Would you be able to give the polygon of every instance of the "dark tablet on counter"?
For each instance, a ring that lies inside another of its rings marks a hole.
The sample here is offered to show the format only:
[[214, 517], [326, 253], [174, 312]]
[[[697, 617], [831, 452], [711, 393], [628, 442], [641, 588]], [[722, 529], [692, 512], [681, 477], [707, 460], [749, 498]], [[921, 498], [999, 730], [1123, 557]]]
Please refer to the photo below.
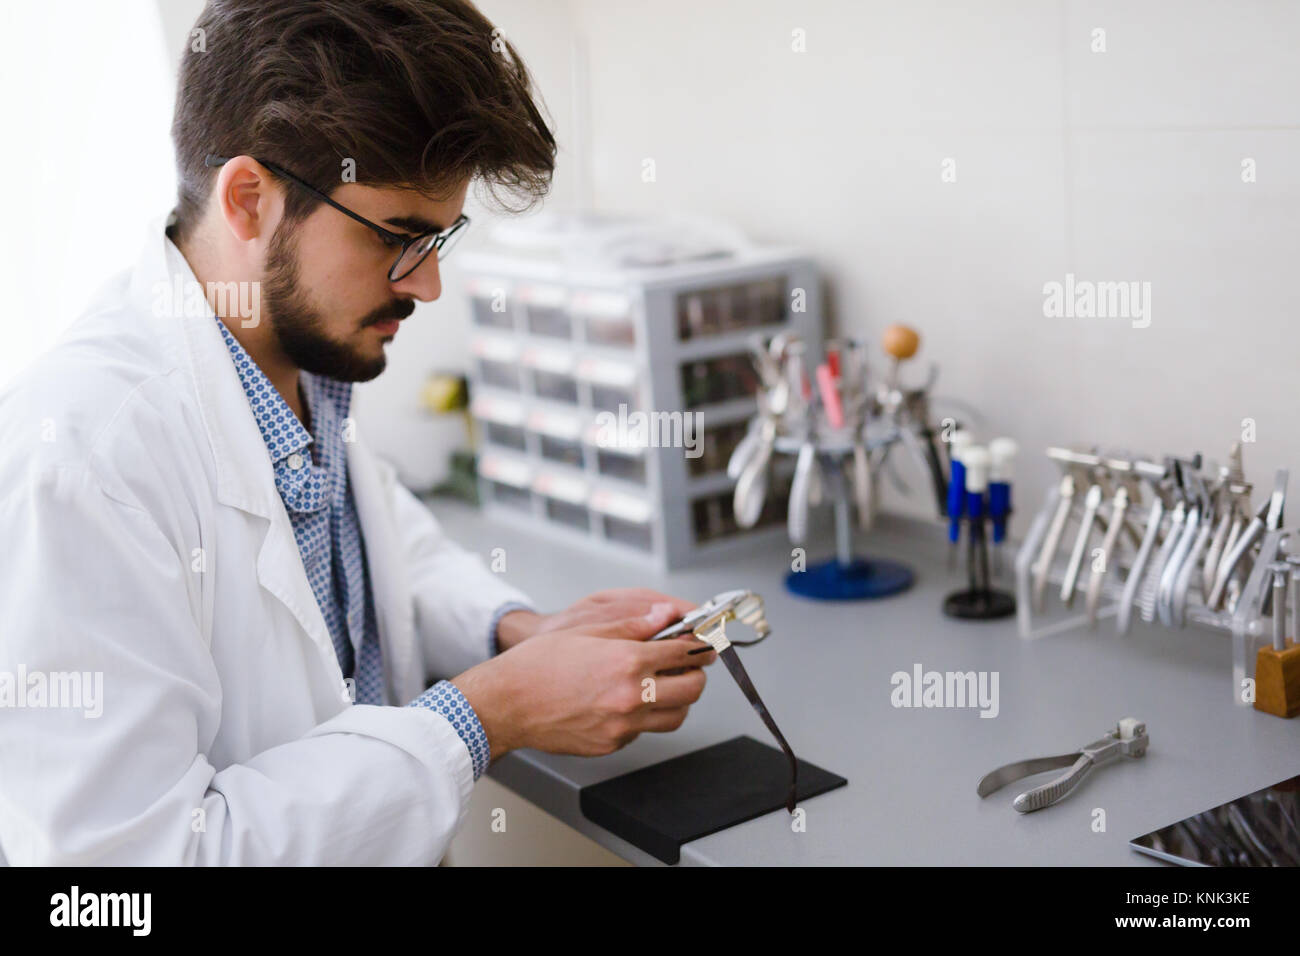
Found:
[[1136, 838], [1129, 843], [1136, 850], [1165, 861], [1186, 866], [1300, 866], [1300, 776], [1296, 776]]

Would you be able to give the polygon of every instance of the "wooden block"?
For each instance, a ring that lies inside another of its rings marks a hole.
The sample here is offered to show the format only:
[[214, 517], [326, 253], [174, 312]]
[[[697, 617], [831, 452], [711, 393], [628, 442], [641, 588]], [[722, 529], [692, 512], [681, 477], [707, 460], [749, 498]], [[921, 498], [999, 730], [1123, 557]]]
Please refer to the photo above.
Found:
[[1286, 650], [1278, 651], [1271, 646], [1262, 647], [1258, 650], [1255, 675], [1256, 709], [1281, 717], [1290, 718], [1300, 714], [1300, 645], [1288, 640]]

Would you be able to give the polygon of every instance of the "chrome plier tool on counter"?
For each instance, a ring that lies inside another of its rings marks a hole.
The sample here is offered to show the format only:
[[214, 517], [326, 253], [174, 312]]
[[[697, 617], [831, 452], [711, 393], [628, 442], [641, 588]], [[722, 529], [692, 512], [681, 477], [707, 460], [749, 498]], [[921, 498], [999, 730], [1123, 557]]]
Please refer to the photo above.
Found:
[[1056, 756], [1024, 760], [1003, 766], [984, 776], [977, 786], [978, 796], [984, 797], [1017, 780], [1051, 770], [1068, 768], [1065, 773], [1046, 783], [1019, 794], [1012, 803], [1019, 813], [1028, 813], [1054, 804], [1072, 792], [1092, 769], [1114, 762], [1123, 756], [1141, 757], [1145, 754], [1149, 741], [1144, 723], [1133, 718], [1124, 718], [1105, 736], [1073, 752]]
[[[657, 640], [691, 634], [708, 645], [687, 652], [691, 654], [704, 653], [711, 649], [716, 651], [753, 708], [780, 745], [790, 766], [790, 779], [786, 808], [791, 813], [795, 811], [797, 793], [798, 763], [793, 751], [759, 695], [736, 652], [735, 647], [757, 644], [770, 635], [762, 598], [750, 591], [741, 589], [720, 593], [686, 614], [680, 621], [665, 628], [650, 639]], [[725, 633], [725, 623], [730, 620], [738, 620], [754, 629], [757, 637], [749, 641], [730, 640]]]

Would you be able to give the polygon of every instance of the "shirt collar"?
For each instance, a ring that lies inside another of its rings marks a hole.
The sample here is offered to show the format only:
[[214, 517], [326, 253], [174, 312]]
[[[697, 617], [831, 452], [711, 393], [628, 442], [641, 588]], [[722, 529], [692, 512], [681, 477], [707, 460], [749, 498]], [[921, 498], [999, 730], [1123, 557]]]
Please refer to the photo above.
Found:
[[[277, 489], [287, 508], [297, 512], [318, 511], [329, 504], [346, 477], [343, 431], [350, 408], [352, 384], [300, 371], [301, 390], [312, 425], [310, 433], [265, 374], [220, 319], [214, 316], [230, 354], [271, 460]], [[313, 464], [309, 450], [315, 443], [317, 459]]]
[[[220, 319], [214, 316], [233, 361], [273, 464], [278, 465], [295, 453], [305, 456], [313, 438], [260, 368]], [[312, 416], [319, 415], [316, 406], [307, 395]], [[304, 392], [309, 390], [304, 382]]]

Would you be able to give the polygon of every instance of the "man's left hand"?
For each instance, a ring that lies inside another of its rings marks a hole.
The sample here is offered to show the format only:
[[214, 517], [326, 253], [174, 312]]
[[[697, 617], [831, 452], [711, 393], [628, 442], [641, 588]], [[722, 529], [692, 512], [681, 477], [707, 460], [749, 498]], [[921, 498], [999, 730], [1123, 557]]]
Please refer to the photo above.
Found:
[[498, 625], [498, 643], [503, 651], [534, 635], [546, 632], [622, 622], [643, 618], [645, 626], [624, 626], [612, 631], [606, 627], [603, 634], [624, 639], [643, 640], [681, 618], [698, 604], [645, 588], [615, 588], [596, 592], [581, 599], [563, 610], [549, 614], [539, 614], [528, 611], [513, 611], [503, 616]]

